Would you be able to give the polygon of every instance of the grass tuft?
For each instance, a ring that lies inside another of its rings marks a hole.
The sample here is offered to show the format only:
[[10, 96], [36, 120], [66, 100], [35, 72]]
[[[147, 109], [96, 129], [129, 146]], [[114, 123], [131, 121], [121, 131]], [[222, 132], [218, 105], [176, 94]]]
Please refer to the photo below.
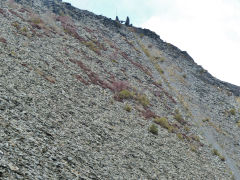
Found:
[[128, 111], [126, 112], [131, 112], [132, 111], [132, 107], [129, 105], [127, 103], [124, 107], [124, 110]]
[[158, 127], [154, 124], [152, 124], [149, 128], [149, 132], [150, 132], [155, 135], [158, 135]]
[[186, 123], [186, 122], [183, 117], [178, 110], [176, 110], [174, 116], [174, 117], [180, 124], [185, 125]]
[[146, 95], [139, 95], [136, 97], [139, 103], [145, 107], [147, 107], [150, 103], [150, 102]]

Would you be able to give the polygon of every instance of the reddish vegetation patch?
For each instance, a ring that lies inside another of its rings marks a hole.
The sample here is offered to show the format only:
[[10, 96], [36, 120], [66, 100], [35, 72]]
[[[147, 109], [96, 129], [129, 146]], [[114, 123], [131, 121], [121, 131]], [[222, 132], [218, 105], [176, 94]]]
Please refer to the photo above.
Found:
[[29, 66], [25, 63], [20, 64], [25, 67], [27, 67]]
[[40, 69], [35, 69], [29, 65], [25, 63], [21, 63], [21, 65], [29, 69], [30, 70], [34, 70], [35, 72], [41, 76], [46, 80], [52, 83], [56, 83], [56, 79], [52, 76], [47, 75], [43, 73]]
[[87, 27], [84, 27], [85, 30], [89, 33], [94, 33], [94, 31]]
[[104, 46], [105, 45], [97, 41], [95, 41], [95, 42], [97, 46], [98, 47], [103, 50], [106, 51], [107, 51], [107, 48]]
[[154, 85], [160, 89], [161, 89], [162, 92], [175, 104], [176, 104], [176, 102], [171, 95], [162, 88], [161, 85], [157, 84], [159, 83], [153, 82]]
[[[97, 54], [100, 55], [101, 55], [100, 49], [106, 51], [108, 49], [103, 45], [105, 44], [101, 44], [98, 40], [93, 40], [88, 41], [86, 40], [78, 34], [77, 30], [77, 26], [76, 26], [71, 18], [67, 16], [59, 16], [55, 19], [58, 21], [60, 21], [63, 28], [65, 32], [66, 33], [72, 36], [88, 47]], [[93, 30], [89, 30], [91, 29], [85, 27], [84, 29], [89, 32], [92, 33], [93, 33]], [[97, 39], [97, 37], [93, 35], [95, 38], [96, 39]]]
[[52, 83], [56, 83], [55, 77], [54, 79], [52, 76], [44, 76], [45, 79]]
[[6, 39], [5, 39], [1, 37], [0, 38], [0, 42], [4, 43], [5, 45], [7, 43]]
[[30, 10], [29, 10], [25, 8], [20, 8], [22, 9], [17, 10], [22, 13], [26, 12], [30, 13]]
[[91, 84], [89, 82], [84, 79], [79, 75], [76, 75], [77, 80], [81, 81], [83, 84], [87, 85]]
[[134, 44], [129, 41], [125, 38], [124, 39], [133, 49], [139, 53], [140, 53], [142, 52], [138, 50], [134, 45]]
[[[99, 77], [96, 73], [92, 72], [92, 70], [85, 65], [85, 64], [80, 61], [75, 60], [73, 59], [69, 59], [69, 61], [73, 63], [78, 65], [87, 75], [89, 79], [92, 84], [98, 85], [105, 89], [109, 89], [114, 92], [120, 92], [122, 90], [130, 88], [128, 82], [124, 81], [113, 80], [110, 82], [102, 80]], [[86, 85], [89, 85], [90, 83], [84, 79], [79, 75], [77, 75], [76, 78]]]
[[121, 55], [128, 61], [132, 64], [140, 69], [144, 72], [151, 77], [152, 77], [152, 75], [150, 71], [141, 64], [133, 61], [134, 60], [131, 60], [125, 52], [121, 52]]
[[112, 86], [107, 82], [103, 80], [101, 80], [97, 74], [91, 71], [91, 69], [90, 69], [86, 66], [80, 61], [75, 60], [71, 59], [69, 59], [70, 61], [71, 62], [78, 65], [87, 75], [90, 80], [90, 82], [91, 82], [96, 85], [98, 85], [105, 89], [105, 88], [112, 89]]
[[190, 138], [184, 133], [182, 133], [183, 138], [187, 140], [188, 141], [190, 141]]
[[113, 90], [115, 92], [119, 92], [125, 89], [128, 89], [129, 87], [129, 86], [128, 82], [124, 81], [113, 81], [111, 85], [112, 86], [111, 90]]
[[18, 10], [19, 12], [24, 13], [26, 11], [22, 8]]
[[63, 64], [64, 64], [63, 61], [63, 60], [56, 58], [57, 61]]
[[[30, 32], [31, 31], [33, 36], [37, 34], [36, 31], [32, 28], [30, 28]], [[41, 34], [38, 34], [38, 37], [41, 37]]]
[[0, 12], [5, 18], [6, 16], [5, 11], [4, 10], [0, 8]]
[[20, 15], [16, 12], [10, 9], [8, 11], [12, 14], [18, 17], [22, 20], [24, 21], [25, 19]]
[[106, 43], [107, 41], [111, 48], [113, 48], [117, 53], [120, 49], [115, 46], [110, 40], [106, 39], [105, 38]]
[[155, 118], [158, 116], [156, 114], [149, 109], [144, 110], [142, 112], [142, 116], [147, 119], [151, 118]]
[[56, 18], [56, 20], [61, 22], [61, 24], [63, 27], [65, 32], [69, 34], [77, 39], [81, 42], [85, 42], [85, 39], [78, 34], [77, 32], [77, 28], [71, 18], [67, 16], [60, 16]]
[[119, 94], [115, 94], [113, 97], [115, 101], [122, 102], [123, 102], [123, 98], [122, 100], [118, 95]]
[[37, 29], [41, 29], [41, 26], [37, 25], [39, 24], [30, 23], [33, 28]]
[[153, 94], [158, 97], [162, 97], [163, 93], [162, 95], [161, 91], [154, 91]]
[[111, 60], [115, 60], [116, 62], [118, 54], [118, 53], [119, 52], [115, 51], [113, 53], [109, 55], [109, 59]]

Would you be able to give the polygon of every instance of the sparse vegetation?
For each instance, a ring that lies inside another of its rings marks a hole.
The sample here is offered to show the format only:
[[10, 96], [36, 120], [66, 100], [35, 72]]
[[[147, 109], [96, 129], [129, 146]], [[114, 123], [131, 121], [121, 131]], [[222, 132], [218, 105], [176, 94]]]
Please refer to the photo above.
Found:
[[207, 70], [203, 69], [201, 69], [200, 71], [200, 75], [201, 74], [207, 73]]
[[159, 64], [155, 64], [155, 67], [157, 71], [158, 71], [160, 75], [164, 74], [164, 72], [160, 66]]
[[200, 140], [199, 136], [195, 135], [194, 134], [192, 138], [194, 138], [192, 139], [198, 142], [200, 142]]
[[0, 42], [6, 44], [7, 42], [5, 38], [0, 37]]
[[118, 63], [118, 61], [114, 59], [110, 60], [114, 63]]
[[27, 33], [28, 32], [28, 28], [27, 27], [23, 27], [23, 29], [22, 27], [20, 31], [23, 33]]
[[183, 140], [184, 139], [182, 134], [181, 133], [177, 133], [177, 137], [181, 140]]
[[115, 92], [119, 92], [123, 90], [126, 90], [129, 86], [128, 82], [127, 81], [123, 81], [115, 80], [117, 81], [113, 81], [111, 85], [112, 85], [112, 90]]
[[149, 109], [145, 109], [147, 110], [142, 111], [143, 118], [144, 117], [147, 119], [151, 118], [155, 118], [156, 116], [156, 114], [152, 111]]
[[220, 155], [218, 151], [215, 149], [212, 150], [213, 155], [218, 155], [216, 156]]
[[133, 98], [135, 93], [125, 89], [121, 91], [120, 91], [118, 95], [120, 99], [126, 99]]
[[240, 120], [238, 121], [237, 122], [237, 126], [240, 127]]
[[16, 53], [13, 51], [12, 50], [10, 54], [12, 57], [16, 57]]
[[165, 57], [161, 56], [159, 60], [161, 61], [159, 62], [164, 62], [165, 61]]
[[185, 124], [184, 129], [185, 131], [189, 132], [190, 130], [190, 128], [186, 125]]
[[236, 111], [233, 107], [233, 109], [230, 109], [229, 112], [231, 115], [236, 115]]
[[151, 132], [153, 134], [158, 135], [158, 127], [154, 124], [152, 124], [149, 128], [149, 132]]
[[136, 97], [138, 101], [138, 102], [145, 107], [149, 105], [150, 103], [150, 102], [146, 95], [140, 95], [140, 94]]
[[35, 23], [33, 24], [39, 24], [44, 22], [38, 17], [33, 17], [32, 19], [31, 17], [31, 22]]
[[143, 51], [147, 57], [151, 57], [151, 56], [147, 48], [142, 44], [141, 43], [141, 47]]
[[213, 149], [212, 151], [213, 155], [215, 155], [219, 157], [221, 161], [225, 161], [225, 157], [220, 154], [217, 149]]
[[206, 118], [201, 121], [205, 122], [209, 122], [211, 120], [208, 118]]
[[131, 112], [132, 108], [130, 105], [126, 104], [125, 103], [124, 110], [128, 111], [126, 112]]
[[92, 42], [93, 41], [87, 41], [89, 42], [84, 42], [85, 46], [89, 48], [89, 49], [93, 51], [97, 54], [100, 55], [100, 51], [97, 46], [97, 45]]
[[197, 151], [197, 150], [196, 146], [192, 145], [190, 145], [190, 149], [191, 151], [196, 153]]
[[154, 121], [157, 125], [158, 124], [162, 127], [170, 131], [171, 132], [172, 132], [174, 128], [172, 128], [174, 127], [170, 125], [166, 117], [160, 117], [162, 118], [157, 117], [157, 119], [156, 117]]
[[10, 25], [14, 26], [18, 31], [20, 28], [20, 26], [18, 22], [14, 22]]
[[[10, 14], [4, 0], [2, 6], [7, 17], [3, 16], [0, 10], [0, 18], [6, 24], [1, 27], [0, 42], [2, 62], [0, 67], [1, 71], [3, 101], [0, 119], [3, 141], [6, 145], [0, 153], [6, 160], [0, 177], [31, 178], [45, 176], [66, 178], [73, 179], [84, 175], [89, 178], [100, 177], [111, 179], [125, 173], [127, 168], [139, 167], [129, 171], [124, 178], [129, 179], [134, 176], [146, 176], [146, 178], [167, 178], [180, 179], [184, 177], [191, 179], [196, 179], [201, 177], [220, 178], [226, 179], [230, 178], [228, 164], [221, 161], [229, 160], [226, 154], [231, 153], [234, 164], [238, 168], [238, 129], [240, 132], [240, 122], [238, 105], [235, 100], [235, 92], [229, 99], [226, 95], [226, 91], [231, 90], [231, 86], [227, 86], [210, 77], [211, 84], [198, 73], [199, 67], [189, 56], [174, 46], [166, 47], [166, 43], [160, 39], [158, 35], [149, 30], [129, 27], [102, 16], [98, 16], [83, 10], [79, 10], [68, 3], [56, 2], [35, 2], [21, 3], [20, 7], [26, 7], [26, 11], [13, 10], [23, 16], [24, 20]], [[81, 162], [85, 154], [79, 152], [77, 157], [72, 153], [63, 153], [65, 149], [85, 150], [89, 158], [86, 163], [90, 162], [93, 167], [84, 167]], [[115, 157], [110, 175], [101, 169], [111, 157], [118, 156], [119, 151], [125, 151], [121, 154], [125, 161]], [[40, 167], [46, 159], [50, 161], [43, 164], [47, 167], [55, 164], [60, 160], [60, 168], [69, 172], [64, 173], [52, 172]], [[224, 137], [210, 126], [212, 122], [227, 132], [228, 136]], [[44, 11], [51, 16], [52, 24], [49, 24], [43, 16]], [[101, 154], [102, 163], [91, 163], [95, 161], [96, 153]], [[69, 17], [57, 22], [58, 15], [65, 16], [65, 12]], [[61, 152], [48, 158], [53, 152], [57, 147]], [[23, 163], [17, 161], [22, 155], [26, 156]], [[24, 140], [25, 136], [30, 136], [36, 134], [35, 138]], [[14, 148], [27, 151], [19, 154]], [[212, 149], [219, 144], [219, 152]], [[8, 122], [11, 114], [15, 120]], [[219, 86], [223, 89], [218, 91], [215, 87]], [[209, 143], [213, 143], [214, 147], [209, 148]], [[116, 23], [122, 28], [116, 29]], [[84, 174], [78, 171], [81, 167]], [[231, 143], [225, 142], [231, 138]], [[210, 130], [213, 134], [208, 137]], [[105, 146], [101, 145], [105, 139]], [[144, 45], [142, 50], [140, 42]], [[222, 149], [230, 151], [225, 153]], [[30, 156], [35, 154], [43, 156]], [[223, 108], [226, 114], [223, 116]], [[94, 174], [89, 174], [94, 170]], [[222, 102], [221, 106], [218, 101]]]
[[186, 123], [183, 117], [180, 113], [179, 110], [176, 110], [174, 116], [174, 117], [179, 123], [183, 125], [186, 124]]

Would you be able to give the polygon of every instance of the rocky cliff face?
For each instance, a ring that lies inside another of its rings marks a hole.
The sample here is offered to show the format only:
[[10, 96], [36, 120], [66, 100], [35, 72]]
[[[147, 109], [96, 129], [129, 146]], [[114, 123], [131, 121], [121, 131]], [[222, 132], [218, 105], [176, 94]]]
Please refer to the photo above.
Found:
[[72, 7], [70, 4], [52, 0], [36, 0], [32, 1], [18, 0], [16, 2], [10, 1], [1, 1], [0, 16], [0, 179], [185, 179], [239, 179], [240, 158], [239, 145], [240, 108], [239, 87], [217, 80], [201, 67], [197, 65], [187, 53], [168, 43], [162, 41], [159, 36], [149, 30], [133, 27], [128, 27], [105, 17]]

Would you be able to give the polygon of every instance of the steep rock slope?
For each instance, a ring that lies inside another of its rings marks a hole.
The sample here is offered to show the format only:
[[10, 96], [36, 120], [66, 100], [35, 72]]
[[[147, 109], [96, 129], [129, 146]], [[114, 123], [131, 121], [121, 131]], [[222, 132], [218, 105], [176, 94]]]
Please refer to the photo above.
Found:
[[0, 144], [0, 178], [5, 179], [230, 179], [239, 177], [239, 102], [239, 87], [217, 80], [195, 63], [189, 55], [170, 44], [162, 41], [159, 36], [149, 30], [125, 26], [102, 16], [98, 16], [87, 11], [76, 9], [69, 4], [58, 1], [37, 0], [31, 1], [17, 0], [16, 3], [9, 1], [2, 1], [0, 12]]

